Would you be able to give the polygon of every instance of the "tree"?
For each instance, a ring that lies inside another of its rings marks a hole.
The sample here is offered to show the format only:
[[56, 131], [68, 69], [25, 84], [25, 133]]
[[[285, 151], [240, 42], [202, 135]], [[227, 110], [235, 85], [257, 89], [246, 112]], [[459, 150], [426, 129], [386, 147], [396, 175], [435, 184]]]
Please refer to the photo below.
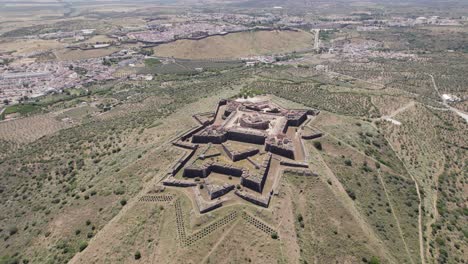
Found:
[[5, 105], [9, 105], [10, 102], [9, 99], [4, 99], [3, 102]]

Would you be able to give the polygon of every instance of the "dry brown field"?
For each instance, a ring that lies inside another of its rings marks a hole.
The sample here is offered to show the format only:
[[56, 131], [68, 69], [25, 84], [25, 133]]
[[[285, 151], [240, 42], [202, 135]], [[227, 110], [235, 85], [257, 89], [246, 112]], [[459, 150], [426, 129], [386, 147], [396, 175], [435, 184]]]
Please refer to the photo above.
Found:
[[256, 31], [254, 32], [245, 32], [229, 34], [225, 36], [216, 36], [210, 37], [200, 40], [181, 40], [171, 43], [161, 45], [154, 48], [155, 54], [159, 56], [168, 57], [173, 57], [187, 59], [216, 59], [245, 57], [259, 55], [271, 55], [279, 53], [288, 53], [303, 50], [312, 47], [314, 38], [312, 34], [302, 31], [297, 32], [289, 31]]

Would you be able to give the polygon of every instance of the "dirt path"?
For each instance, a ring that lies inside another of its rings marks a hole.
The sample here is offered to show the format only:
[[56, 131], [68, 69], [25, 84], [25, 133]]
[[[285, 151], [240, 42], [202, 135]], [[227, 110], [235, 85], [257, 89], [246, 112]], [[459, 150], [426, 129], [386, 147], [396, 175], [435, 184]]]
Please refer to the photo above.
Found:
[[[444, 167], [443, 165], [441, 166], [440, 166], [438, 171], [434, 175], [434, 179], [435, 189], [434, 187], [432, 198], [433, 216], [434, 217], [430, 218], [426, 225], [427, 232], [426, 232], [428, 239], [426, 241], [426, 255], [430, 257], [430, 250], [429, 252], [430, 246], [429, 242], [430, 243], [431, 239], [429, 239], [430, 236], [431, 238], [433, 228], [432, 226], [437, 220], [439, 216], [437, 206], [438, 193], [439, 181], [439, 177], [444, 171]], [[444, 163], [445, 165], [445, 157], [444, 159]]]
[[422, 222], [422, 200], [419, 188], [419, 185], [415, 178], [408, 168], [406, 164], [400, 156], [396, 151], [393, 146], [387, 138], [385, 137], [386, 140], [388, 144], [397, 157], [402, 163], [405, 169], [410, 176], [413, 181], [414, 182], [417, 193], [418, 199], [418, 225], [419, 237], [421, 264], [426, 264], [425, 260], [424, 245], [423, 233]]
[[414, 262], [411, 256], [411, 254], [408, 247], [405, 238], [404, 240], [404, 235], [402, 230], [400, 226], [400, 223], [397, 216], [396, 217], [395, 211], [394, 209], [385, 184], [382, 177], [380, 169], [378, 169], [378, 176], [382, 186], [383, 187], [386, 198], [388, 201], [392, 214], [394, 218], [401, 238], [404, 244], [404, 246], [410, 260], [410, 262], [414, 264]]
[[450, 110], [452, 111], [463, 118], [468, 124], [468, 113], [462, 111], [449, 105], [446, 101], [442, 96], [439, 91], [437, 84], [436, 84], [434, 76], [431, 74], [426, 74], [429, 75], [431, 77], [432, 83], [435, 90], [442, 101], [442, 104]]
[[387, 117], [392, 118], [400, 113], [405, 111], [409, 108], [414, 106], [415, 104], [415, 102], [414, 101], [410, 101], [410, 102], [403, 106], [399, 108], [393, 112]]
[[393, 112], [391, 114], [382, 116], [381, 118], [377, 118], [376, 120], [384, 120], [389, 121], [397, 125], [401, 125], [401, 122], [392, 118], [399, 114], [405, 111], [409, 108], [414, 106], [415, 104], [415, 102], [414, 101], [410, 101], [410, 102], [403, 106], [397, 109]]
[[320, 33], [320, 29], [315, 29], [314, 32], [315, 30], [314, 43], [314, 48], [317, 52], [319, 50], [320, 46], [320, 37], [319, 39]]

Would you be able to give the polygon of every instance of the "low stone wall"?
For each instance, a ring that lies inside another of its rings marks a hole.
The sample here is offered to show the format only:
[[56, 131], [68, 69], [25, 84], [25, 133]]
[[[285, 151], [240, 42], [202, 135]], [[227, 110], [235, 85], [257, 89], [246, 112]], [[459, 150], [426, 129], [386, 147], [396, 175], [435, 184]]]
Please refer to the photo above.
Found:
[[303, 162], [299, 162], [286, 160], [281, 160], [280, 163], [280, 165], [292, 167], [298, 167], [307, 168], [309, 167], [308, 163]]
[[194, 154], [196, 150], [197, 149], [192, 149], [194, 150], [191, 150], [187, 153], [182, 156], [179, 160], [177, 160], [173, 166], [172, 165], [169, 173], [173, 176], [176, 175], [181, 168], [187, 163]]
[[318, 176], [317, 174], [312, 172], [313, 171], [302, 169], [289, 169], [289, 168], [284, 170], [284, 173], [291, 173], [296, 174], [302, 176]]
[[183, 187], [187, 187], [196, 186], [197, 184], [191, 181], [181, 180], [176, 179], [173, 177], [169, 177], [169, 178], [163, 181], [163, 185], [168, 186]]
[[202, 156], [201, 154], [199, 158], [202, 160], [208, 159], [214, 157], [220, 156], [222, 154], [219, 152], [215, 153], [213, 153], [208, 155], [204, 154]]
[[208, 202], [203, 199], [197, 186], [192, 188], [194, 190], [195, 198], [198, 208], [200, 213], [205, 213], [213, 210], [222, 206], [222, 201], [220, 200], [212, 202]]
[[319, 138], [323, 136], [323, 133], [318, 131], [316, 131], [306, 134], [302, 134], [301, 136], [302, 138], [307, 140]]
[[194, 150], [198, 148], [198, 145], [190, 143], [191, 142], [186, 142], [179, 140], [176, 141], [171, 143], [175, 146], [176, 146], [187, 149]]
[[263, 207], [268, 208], [271, 197], [271, 195], [270, 194], [265, 197], [261, 196], [255, 196], [251, 194], [237, 190], [236, 189], [235, 194], [243, 199], [252, 203]]

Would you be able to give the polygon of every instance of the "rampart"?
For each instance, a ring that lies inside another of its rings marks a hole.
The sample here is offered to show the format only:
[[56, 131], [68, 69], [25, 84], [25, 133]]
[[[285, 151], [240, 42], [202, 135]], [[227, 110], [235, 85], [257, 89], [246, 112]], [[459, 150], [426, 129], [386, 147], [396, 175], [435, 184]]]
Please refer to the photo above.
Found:
[[295, 157], [294, 152], [294, 147], [291, 140], [287, 138], [281, 139], [274, 138], [272, 137], [273, 138], [268, 138], [265, 145], [265, 150], [278, 155], [292, 159], [296, 158]]
[[288, 121], [287, 125], [290, 126], [295, 126], [295, 127], [299, 126], [307, 119], [307, 115], [308, 111], [304, 110], [293, 110], [291, 111], [286, 116], [286, 117]]
[[222, 143], [221, 145], [226, 153], [232, 161], [236, 161], [244, 159], [248, 157], [256, 155], [259, 151], [259, 149], [251, 147], [243, 151], [241, 151], [233, 150], [231, 145], [228, 143]]
[[254, 174], [255, 173], [250, 173], [248, 172], [243, 174], [241, 178], [241, 185], [242, 185], [253, 190], [261, 193], [263, 190], [264, 184], [266, 180], [269, 170], [272, 156], [271, 153], [267, 153], [266, 156], [263, 161], [260, 169], [258, 173]]
[[212, 162], [208, 162], [200, 166], [194, 165], [189, 166], [185, 168], [183, 176], [190, 178], [199, 177], [204, 178], [208, 176], [212, 172], [228, 175], [230, 176], [241, 177], [246, 170], [247, 169], [240, 168], [227, 164]]
[[204, 129], [206, 127], [202, 125], [191, 129], [185, 133], [185, 134], [180, 137], [181, 142], [182, 141], [185, 141], [190, 138], [195, 134]]
[[234, 185], [232, 184], [227, 184], [227, 183], [223, 185], [207, 184], [205, 185], [209, 195], [212, 200], [224, 195], [234, 189]]
[[196, 149], [197, 148], [193, 149], [184, 154], [181, 158], [177, 160], [173, 166], [171, 166], [170, 173], [172, 176], [176, 175], [181, 168], [187, 163], [194, 154], [196, 150]]
[[270, 193], [266, 196], [256, 196], [242, 191], [236, 190], [235, 193], [237, 195], [243, 199], [250, 202], [263, 207], [268, 208], [271, 197]]
[[199, 189], [196, 187], [191, 188], [194, 190], [195, 198], [200, 213], [205, 213], [215, 209], [222, 206], [222, 201], [220, 200], [209, 202], [205, 201], [200, 193]]

